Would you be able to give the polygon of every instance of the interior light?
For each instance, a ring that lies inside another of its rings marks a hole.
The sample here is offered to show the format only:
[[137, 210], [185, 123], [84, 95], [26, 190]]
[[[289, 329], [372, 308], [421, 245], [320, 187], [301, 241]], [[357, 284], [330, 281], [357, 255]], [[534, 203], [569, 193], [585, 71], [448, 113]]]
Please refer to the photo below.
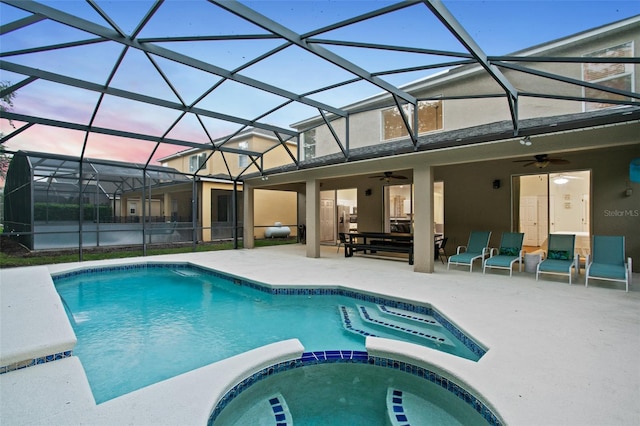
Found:
[[569, 180], [565, 177], [560, 176], [555, 178], [554, 177], [553, 181], [555, 184], [562, 185], [568, 183]]

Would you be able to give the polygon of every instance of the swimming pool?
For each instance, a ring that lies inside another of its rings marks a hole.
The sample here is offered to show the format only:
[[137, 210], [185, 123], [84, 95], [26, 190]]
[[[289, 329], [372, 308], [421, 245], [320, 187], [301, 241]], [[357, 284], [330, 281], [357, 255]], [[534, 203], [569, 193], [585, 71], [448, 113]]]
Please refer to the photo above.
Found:
[[371, 356], [365, 352], [331, 351], [323, 352], [305, 353], [300, 359], [271, 366], [251, 376], [233, 388], [218, 402], [208, 421], [209, 426], [237, 426], [262, 424], [293, 425], [321, 425], [325, 426], [354, 425], [380, 426], [397, 425], [421, 425], [430, 424], [442, 426], [477, 425], [482, 424], [501, 425], [502, 421], [491, 409], [475, 396], [453, 380], [426, 368], [386, 358]]
[[56, 288], [62, 299], [79, 341], [73, 352], [81, 359], [97, 402], [102, 402], [142, 387], [272, 342], [293, 338], [299, 338], [307, 351], [337, 349], [364, 350], [364, 336], [371, 335], [399, 339], [431, 347], [477, 361], [486, 350], [463, 333], [443, 315], [430, 307], [410, 304], [337, 288], [274, 288], [240, 278], [185, 264], [149, 264], [85, 270], [53, 276]]

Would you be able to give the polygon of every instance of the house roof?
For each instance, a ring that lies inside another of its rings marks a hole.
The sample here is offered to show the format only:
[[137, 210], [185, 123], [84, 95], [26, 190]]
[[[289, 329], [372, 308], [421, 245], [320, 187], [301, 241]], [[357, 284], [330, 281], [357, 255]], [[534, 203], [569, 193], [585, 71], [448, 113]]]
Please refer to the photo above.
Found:
[[[507, 120], [455, 130], [439, 132], [419, 136], [416, 145], [408, 138], [351, 149], [347, 160], [341, 152], [303, 161], [296, 167], [292, 165], [285, 165], [269, 172], [274, 173], [285, 172], [377, 158], [381, 158], [411, 153], [463, 147], [469, 145], [517, 139], [533, 135], [541, 135], [571, 131], [609, 125], [634, 124], [640, 123], [640, 107], [628, 107], [626, 108], [598, 110], [585, 113], [577, 113], [558, 116], [533, 118], [521, 120], [521, 131], [519, 136], [515, 137], [512, 131], [511, 122]], [[246, 177], [256, 177], [255, 173]]]
[[[481, 126], [484, 137], [467, 138], [479, 129], [460, 129], [463, 141], [522, 134], [529, 122], [518, 117], [518, 90], [503, 72], [530, 73], [515, 57], [490, 56], [471, 30], [461, 23], [459, 4], [436, 1], [362, 2], [259, 2], [248, 4], [220, 0], [181, 2], [130, 2], [116, 6], [100, 2], [39, 3], [16, 0], [3, 0], [1, 41], [3, 81], [12, 81], [0, 89], [2, 97], [17, 93], [13, 107], [2, 116], [16, 125], [0, 141], [8, 153], [24, 150], [125, 161], [150, 165], [175, 153], [214, 148], [219, 153], [239, 154], [238, 148], [226, 145], [234, 136], [253, 131], [271, 135], [278, 143], [257, 155], [262, 156], [274, 149], [288, 150], [286, 146], [300, 134], [289, 125], [309, 117], [349, 117], [351, 105], [363, 105], [359, 100], [376, 99], [379, 94], [400, 104], [418, 102], [412, 91], [415, 86], [472, 70], [486, 75], [494, 82], [511, 113], [511, 121]], [[524, 56], [607, 31], [617, 31], [621, 26], [638, 25], [640, 17], [636, 16], [520, 51], [515, 56]], [[384, 144], [342, 153], [342, 161], [393, 153], [399, 146]], [[412, 143], [414, 151], [453, 144], [450, 131]], [[332, 161], [331, 157], [309, 161], [294, 158], [281, 169], [311, 167]], [[258, 160], [249, 169], [228, 178], [237, 180], [263, 171]], [[623, 106], [640, 106], [637, 94], [624, 92]], [[430, 30], [406, 35], [406, 28], [417, 24]], [[550, 74], [545, 77], [569, 84], [563, 76]], [[629, 63], [629, 58], [609, 58], [615, 63]], [[612, 88], [594, 84], [609, 94]], [[486, 28], [499, 29], [488, 19]], [[590, 123], [576, 117], [574, 123]], [[471, 91], [460, 98], [476, 96]], [[384, 58], [374, 65], [369, 61]]]
[[[250, 128], [248, 129], [244, 129], [238, 133], [221, 137], [213, 141], [213, 145], [218, 148], [222, 147], [227, 143], [245, 139], [252, 136], [258, 136], [264, 138], [277, 139], [272, 132], [263, 129], [255, 128]], [[180, 151], [162, 158], [158, 158], [157, 162], [163, 162], [182, 157], [206, 150], [211, 150], [210, 146], [205, 148], [192, 148]], [[287, 143], [297, 144], [297, 139], [295, 140], [288, 140]]]

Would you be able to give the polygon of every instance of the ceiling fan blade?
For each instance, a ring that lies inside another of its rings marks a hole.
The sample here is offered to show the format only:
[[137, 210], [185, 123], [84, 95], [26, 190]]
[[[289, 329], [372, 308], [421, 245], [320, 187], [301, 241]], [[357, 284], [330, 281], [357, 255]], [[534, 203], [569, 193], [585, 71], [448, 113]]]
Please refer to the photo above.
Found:
[[554, 164], [568, 164], [571, 162], [569, 161], [564, 159], [554, 158], [549, 158], [545, 161], [547, 161]]

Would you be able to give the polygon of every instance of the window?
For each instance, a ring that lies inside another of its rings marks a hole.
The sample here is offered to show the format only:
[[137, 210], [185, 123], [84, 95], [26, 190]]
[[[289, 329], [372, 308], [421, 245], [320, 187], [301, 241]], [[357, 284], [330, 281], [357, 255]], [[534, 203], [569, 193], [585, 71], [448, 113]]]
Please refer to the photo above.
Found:
[[[420, 134], [442, 129], [442, 101], [418, 101], [418, 133]], [[397, 107], [382, 110], [383, 126], [383, 140], [389, 140], [408, 136], [408, 132], [406, 127]], [[413, 105], [404, 105], [403, 111], [411, 127], [413, 124]]]
[[312, 129], [303, 133], [303, 138], [304, 160], [315, 158], [316, 154], [316, 129]]
[[206, 153], [201, 153], [199, 154], [193, 155], [189, 157], [189, 172], [194, 173], [196, 172], [206, 163], [207, 155]]
[[[247, 167], [249, 163], [249, 159], [248, 155], [242, 154], [240, 154], [238, 158], [238, 163], [239, 167], [243, 168]], [[239, 142], [238, 147], [242, 150], [248, 150], [249, 146], [249, 145], [248, 141], [242, 141], [244, 142]]]
[[[632, 91], [633, 77], [633, 64], [609, 63], [585, 63], [583, 66], [583, 79], [585, 82], [596, 83], [608, 87], [626, 91]], [[627, 97], [611, 93], [604, 92], [590, 88], [584, 88], [584, 95], [588, 98], [600, 98], [605, 100], [598, 102], [585, 102], [585, 111], [589, 111], [609, 107], [613, 105], [605, 102], [606, 99], [619, 100], [630, 99]], [[603, 57], [608, 58], [633, 57], [633, 42], [628, 42], [612, 47], [603, 49], [584, 55], [586, 57]]]

